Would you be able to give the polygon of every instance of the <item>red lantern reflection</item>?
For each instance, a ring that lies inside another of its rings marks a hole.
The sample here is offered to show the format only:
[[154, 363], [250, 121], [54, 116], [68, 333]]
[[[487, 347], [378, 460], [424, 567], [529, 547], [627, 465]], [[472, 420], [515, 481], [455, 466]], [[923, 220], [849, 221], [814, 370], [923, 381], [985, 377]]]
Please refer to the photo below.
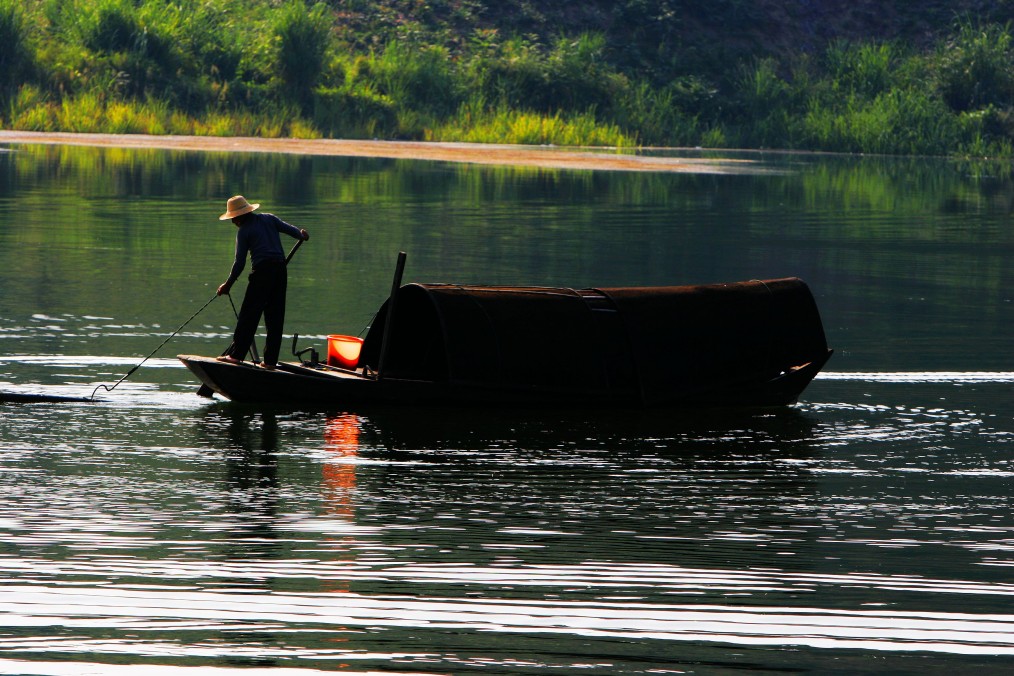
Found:
[[356, 485], [355, 465], [354, 460], [358, 454], [360, 429], [358, 416], [346, 414], [328, 419], [325, 429], [325, 448], [336, 459], [323, 465], [323, 477], [325, 489], [325, 497], [333, 513], [351, 519], [354, 515], [353, 493]]

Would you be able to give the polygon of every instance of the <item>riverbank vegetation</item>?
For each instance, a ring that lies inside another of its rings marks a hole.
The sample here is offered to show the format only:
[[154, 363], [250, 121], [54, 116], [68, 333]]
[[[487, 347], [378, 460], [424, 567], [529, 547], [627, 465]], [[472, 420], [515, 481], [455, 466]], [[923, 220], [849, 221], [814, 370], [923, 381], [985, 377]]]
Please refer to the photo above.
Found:
[[235, 136], [377, 138], [569, 145], [772, 148], [898, 154], [1014, 156], [1014, 46], [1010, 24], [1003, 21], [1012, 3], [931, 2], [908, 11], [862, 0], [817, 3], [729, 0], [702, 3], [683, 0], [592, 0], [560, 3], [535, 0], [175, 0], [0, 0], [0, 126], [23, 130]]

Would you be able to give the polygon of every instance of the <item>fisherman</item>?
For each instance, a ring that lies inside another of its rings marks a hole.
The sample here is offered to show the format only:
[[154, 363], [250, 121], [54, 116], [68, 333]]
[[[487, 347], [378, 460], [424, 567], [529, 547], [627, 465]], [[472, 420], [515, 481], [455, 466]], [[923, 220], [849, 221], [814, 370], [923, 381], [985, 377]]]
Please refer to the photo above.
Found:
[[254, 214], [261, 204], [250, 204], [241, 194], [227, 200], [227, 211], [220, 216], [220, 220], [231, 220], [238, 228], [234, 261], [228, 280], [218, 287], [218, 295], [228, 294], [244, 267], [249, 252], [253, 269], [248, 279], [248, 284], [237, 322], [232, 345], [218, 360], [236, 364], [241, 363], [251, 347], [262, 313], [267, 331], [264, 358], [260, 366], [271, 371], [276, 368], [282, 339], [287, 285], [286, 261], [279, 234], [284, 233], [298, 240], [309, 240], [308, 232], [283, 221], [275, 215], [267, 213]]

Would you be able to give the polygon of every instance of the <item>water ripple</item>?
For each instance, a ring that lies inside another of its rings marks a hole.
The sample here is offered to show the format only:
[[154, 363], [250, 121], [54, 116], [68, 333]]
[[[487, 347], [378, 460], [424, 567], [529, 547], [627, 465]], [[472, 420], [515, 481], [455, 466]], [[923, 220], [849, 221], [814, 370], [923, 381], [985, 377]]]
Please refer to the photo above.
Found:
[[1014, 383], [1014, 372], [977, 372], [920, 371], [916, 372], [822, 372], [816, 378], [820, 380], [901, 383]]
[[572, 634], [577, 636], [731, 643], [736, 644], [848, 648], [881, 651], [923, 651], [959, 654], [1014, 655], [1014, 615], [909, 611], [847, 610], [813, 607], [743, 607], [720, 605], [674, 605], [608, 602], [548, 601], [385, 596], [294, 594], [289, 593], [247, 594], [178, 591], [171, 593], [114, 589], [76, 589], [10, 585], [0, 589], [0, 608], [8, 627], [64, 627], [72, 629], [130, 629], [134, 631], [165, 630], [169, 624], [175, 632], [186, 632], [198, 621], [214, 623], [218, 631], [247, 630], [251, 625], [324, 629], [328, 627], [406, 627], [516, 633]]
[[[0, 659], [0, 674], [46, 676], [136, 676], [139, 672], [138, 666], [78, 661], [71, 663]], [[212, 673], [223, 676], [308, 676], [327, 673], [316, 669], [273, 667], [266, 668], [217, 666], [211, 669], [188, 666], [175, 666], [151, 664], [144, 664], [143, 669], [144, 676], [192, 676], [197, 673], [204, 674]], [[341, 673], [345, 676], [433, 676], [433, 672], [378, 671], [352, 671], [342, 668]], [[358, 659], [356, 655], [341, 655], [342, 660]], [[388, 656], [392, 660], [403, 659], [398, 654]], [[102, 650], [90, 649], [84, 652], [102, 653]], [[364, 659], [376, 659], [372, 655]]]
[[[515, 565], [507, 563], [496, 565], [396, 563], [389, 560], [322, 561], [314, 559], [278, 561], [250, 559], [227, 561], [174, 560], [146, 561], [124, 557], [102, 556], [101, 576], [119, 579], [148, 579], [148, 587], [158, 580], [168, 583], [184, 580], [197, 584], [219, 579], [230, 581], [247, 578], [263, 580], [296, 580], [358, 582], [386, 582], [399, 581], [431, 585], [473, 585], [479, 588], [502, 587], [580, 587], [584, 593], [650, 589], [660, 593], [769, 592], [798, 593], [829, 589], [861, 589], [936, 595], [955, 594], [1003, 597], [1014, 596], [1014, 584], [981, 582], [916, 576], [853, 573], [837, 575], [773, 570], [745, 570], [690, 568], [657, 564], [620, 564], [591, 561], [573, 565]], [[46, 561], [26, 558], [2, 557], [0, 561], [0, 572], [23, 579], [79, 579], [83, 585], [95, 575], [96, 560]]]

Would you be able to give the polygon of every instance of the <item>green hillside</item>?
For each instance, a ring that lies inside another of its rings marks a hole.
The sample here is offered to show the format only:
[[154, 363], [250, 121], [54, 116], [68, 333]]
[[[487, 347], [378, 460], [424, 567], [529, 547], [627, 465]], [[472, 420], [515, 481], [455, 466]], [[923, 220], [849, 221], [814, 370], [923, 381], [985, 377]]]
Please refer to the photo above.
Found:
[[291, 0], [0, 0], [0, 122], [5, 128], [123, 133], [422, 139], [567, 145], [757, 147], [879, 153], [1011, 156], [1014, 152], [1014, 59], [1010, 21], [1014, 16], [1014, 0], [907, 1], [833, 0], [333, 0], [317, 3]]

